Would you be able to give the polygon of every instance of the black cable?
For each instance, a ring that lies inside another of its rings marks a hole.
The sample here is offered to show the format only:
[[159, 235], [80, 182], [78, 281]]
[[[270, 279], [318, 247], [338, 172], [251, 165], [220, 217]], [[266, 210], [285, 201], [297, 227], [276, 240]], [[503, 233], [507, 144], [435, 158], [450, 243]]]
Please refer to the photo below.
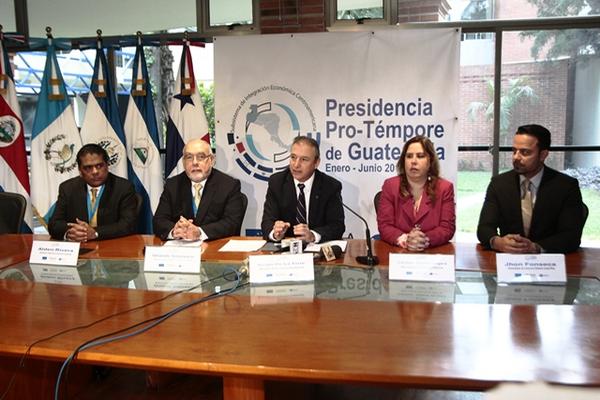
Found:
[[[68, 376], [68, 369], [70, 365], [76, 358], [78, 353], [87, 349], [123, 339], [126, 339], [143, 333], [154, 327], [180, 312], [197, 304], [232, 293], [238, 289], [243, 276], [245, 275], [245, 271], [241, 273], [232, 269], [222, 274], [222, 278], [233, 271], [237, 278], [233, 280], [234, 284], [231, 288], [217, 292], [214, 292], [206, 296], [181, 305], [159, 316], [148, 319], [110, 333], [88, 340], [77, 347], [67, 358], [63, 363], [60, 369], [55, 386], [55, 400], [59, 400], [59, 395], [61, 380], [64, 373]], [[144, 324], [149, 324], [138, 330], [118, 336], [113, 336], [125, 332]]]
[[57, 337], [67, 333], [82, 329], [86, 329], [100, 323], [112, 318], [139, 310], [149, 306], [163, 301], [169, 298], [195, 289], [203, 285], [224, 277], [223, 274], [196, 285], [190, 288], [184, 289], [171, 293], [163, 297], [141, 305], [106, 316], [87, 324], [74, 327], [60, 331], [54, 334], [37, 340], [30, 344], [25, 352], [20, 358], [10, 379], [6, 389], [0, 397], [0, 400], [3, 400], [10, 391], [14, 383], [17, 374], [20, 369], [25, 367], [25, 362], [29, 356], [33, 347], [40, 343], [51, 340]]

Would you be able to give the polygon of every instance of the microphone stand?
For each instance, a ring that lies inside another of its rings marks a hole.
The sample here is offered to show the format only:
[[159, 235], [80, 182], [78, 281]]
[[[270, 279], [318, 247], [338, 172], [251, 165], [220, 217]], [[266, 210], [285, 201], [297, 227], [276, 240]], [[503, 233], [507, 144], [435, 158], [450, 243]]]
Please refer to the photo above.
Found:
[[343, 206], [353, 214], [359, 218], [365, 225], [366, 232], [367, 256], [357, 256], [356, 260], [359, 264], [366, 265], [372, 267], [378, 265], [379, 261], [378, 257], [374, 256], [372, 252], [372, 244], [370, 230], [367, 221], [361, 216], [356, 212], [343, 203]]

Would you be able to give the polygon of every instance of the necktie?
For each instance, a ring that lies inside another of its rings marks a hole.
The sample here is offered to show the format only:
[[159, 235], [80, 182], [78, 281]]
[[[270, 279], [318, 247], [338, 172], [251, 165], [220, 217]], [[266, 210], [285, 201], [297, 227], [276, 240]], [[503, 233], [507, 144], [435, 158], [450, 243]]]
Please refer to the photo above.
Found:
[[91, 188], [91, 202], [90, 200], [91, 207], [94, 212], [90, 221], [89, 225], [94, 228], [98, 227], [97, 226], [97, 207], [96, 209], [97, 193], [98, 189], [96, 188]]
[[203, 186], [201, 183], [195, 183], [193, 184], [194, 190], [194, 202], [196, 207], [196, 211], [199, 207], [201, 194], [201, 190]]
[[305, 197], [304, 190], [305, 185], [299, 182], [298, 187], [300, 191], [297, 201], [296, 214], [296, 222], [299, 224], [307, 224], [306, 211], [306, 201]]
[[529, 236], [532, 215], [533, 207], [531, 188], [531, 182], [526, 178], [522, 183], [521, 211], [522, 211], [523, 224], [525, 236]]

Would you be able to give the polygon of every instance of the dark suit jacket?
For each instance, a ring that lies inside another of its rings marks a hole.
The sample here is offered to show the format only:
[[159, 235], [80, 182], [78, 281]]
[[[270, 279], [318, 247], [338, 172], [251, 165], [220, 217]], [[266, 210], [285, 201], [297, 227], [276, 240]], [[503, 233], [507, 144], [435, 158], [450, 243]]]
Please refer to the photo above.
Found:
[[[137, 220], [135, 191], [132, 183], [127, 180], [109, 173], [106, 181], [104, 190], [98, 206], [97, 217], [97, 225], [98, 239], [107, 239], [135, 233], [135, 229]], [[59, 193], [54, 212], [49, 223], [49, 232], [53, 238], [63, 239], [68, 228], [67, 223], [74, 222], [76, 218], [88, 222], [87, 199], [87, 185], [81, 177], [74, 177], [60, 184]]]
[[211, 240], [234, 235], [239, 235], [245, 212], [241, 191], [241, 185], [239, 180], [231, 177], [214, 168], [205, 183], [197, 214], [193, 216], [191, 181], [184, 172], [167, 180], [156, 211], [153, 218], [154, 233], [163, 240], [167, 239], [169, 233], [181, 216], [194, 221], [194, 225], [199, 226]]
[[[537, 194], [532, 216], [529, 239], [538, 244], [547, 252], [563, 253], [575, 251], [580, 245], [583, 226], [583, 206], [581, 194], [577, 180], [548, 167], [544, 167], [544, 173]], [[492, 237], [498, 235], [498, 228], [501, 236], [508, 234], [519, 234], [524, 236], [521, 210], [519, 177], [516, 171], [512, 170], [492, 178], [487, 190], [486, 197], [481, 212], [477, 231], [478, 239], [485, 247], [489, 248], [489, 242]]]
[[[309, 201], [308, 220], [309, 228], [320, 234], [322, 242], [341, 238], [345, 230], [343, 209], [341, 193], [342, 186], [339, 181], [315, 169], [315, 176]], [[294, 181], [289, 169], [274, 174], [270, 177], [265, 201], [261, 226], [264, 238], [268, 240], [268, 236], [272, 229], [275, 221], [280, 220], [290, 223], [292, 227], [296, 224], [295, 220], [297, 199]], [[293, 228], [289, 228], [285, 236], [293, 236]]]
[[438, 180], [435, 190], [436, 198], [434, 204], [424, 191], [419, 208], [416, 218], [413, 211], [414, 203], [412, 196], [404, 197], [400, 196], [400, 188], [401, 178], [397, 176], [388, 179], [384, 182], [377, 213], [378, 226], [381, 238], [385, 241], [395, 245], [398, 237], [405, 233], [409, 233], [417, 223], [429, 239], [431, 248], [446, 243], [453, 237], [455, 230], [455, 203], [453, 186], [451, 182], [443, 179]]

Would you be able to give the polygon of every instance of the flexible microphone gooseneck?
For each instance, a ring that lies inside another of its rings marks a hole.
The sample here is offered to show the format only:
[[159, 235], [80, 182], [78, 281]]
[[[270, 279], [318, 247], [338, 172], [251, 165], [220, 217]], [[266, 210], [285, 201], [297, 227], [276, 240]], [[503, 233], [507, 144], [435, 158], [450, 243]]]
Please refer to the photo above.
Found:
[[371, 267], [379, 264], [379, 260], [377, 256], [373, 256], [372, 250], [372, 246], [370, 230], [367, 221], [360, 215], [349, 207], [343, 202], [343, 206], [353, 214], [359, 218], [365, 224], [366, 232], [367, 256], [357, 256], [356, 261], [360, 264], [367, 265]]

